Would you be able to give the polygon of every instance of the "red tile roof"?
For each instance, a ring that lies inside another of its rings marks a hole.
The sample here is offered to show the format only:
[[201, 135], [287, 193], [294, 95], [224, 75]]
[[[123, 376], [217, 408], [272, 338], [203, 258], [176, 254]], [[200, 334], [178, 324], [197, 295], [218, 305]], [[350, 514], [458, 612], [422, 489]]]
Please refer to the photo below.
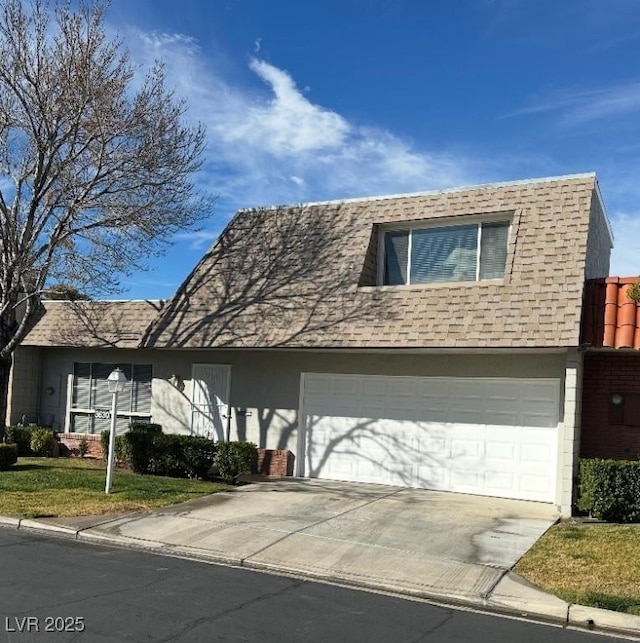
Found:
[[582, 343], [598, 348], [608, 347], [615, 348], [632, 348], [640, 351], [640, 305], [630, 299], [626, 293], [630, 285], [640, 281], [640, 277], [609, 277], [587, 281], [585, 289], [585, 298], [583, 310], [582, 333]]

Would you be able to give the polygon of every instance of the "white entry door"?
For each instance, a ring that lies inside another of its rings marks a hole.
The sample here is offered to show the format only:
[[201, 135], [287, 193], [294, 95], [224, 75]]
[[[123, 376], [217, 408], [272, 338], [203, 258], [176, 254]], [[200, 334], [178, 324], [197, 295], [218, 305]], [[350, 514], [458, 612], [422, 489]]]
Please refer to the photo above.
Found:
[[307, 373], [303, 375], [301, 421], [304, 430], [298, 460], [304, 464], [298, 475], [330, 479], [425, 488], [475, 494], [551, 502], [555, 501], [559, 410], [559, 381], [555, 379], [451, 377], [398, 377]]
[[224, 440], [226, 436], [227, 424], [230, 412], [229, 405], [231, 367], [227, 365], [203, 364], [192, 364], [192, 421], [191, 430], [192, 434], [216, 440]]

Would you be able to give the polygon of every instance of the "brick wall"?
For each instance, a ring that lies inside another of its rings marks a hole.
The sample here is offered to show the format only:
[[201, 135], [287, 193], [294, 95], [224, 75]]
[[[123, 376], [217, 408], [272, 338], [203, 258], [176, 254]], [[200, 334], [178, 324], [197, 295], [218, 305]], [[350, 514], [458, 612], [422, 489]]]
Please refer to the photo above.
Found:
[[294, 456], [289, 450], [277, 450], [258, 448], [257, 474], [280, 477], [293, 476], [293, 468]]
[[86, 437], [89, 448], [88, 455], [99, 458], [103, 456], [100, 439], [100, 435], [96, 435], [77, 433], [60, 433], [58, 436], [61, 445], [65, 447], [70, 451], [77, 449], [82, 438]]
[[623, 397], [623, 405], [630, 405], [635, 400], [640, 399], [640, 352], [602, 352], [586, 353], [584, 365], [581, 445], [580, 456], [590, 458], [595, 457], [621, 459], [640, 459], [640, 426], [625, 424], [625, 417], [630, 415], [628, 406], [626, 412], [622, 405], [617, 406], [612, 404], [611, 397], [613, 393], [620, 393]]

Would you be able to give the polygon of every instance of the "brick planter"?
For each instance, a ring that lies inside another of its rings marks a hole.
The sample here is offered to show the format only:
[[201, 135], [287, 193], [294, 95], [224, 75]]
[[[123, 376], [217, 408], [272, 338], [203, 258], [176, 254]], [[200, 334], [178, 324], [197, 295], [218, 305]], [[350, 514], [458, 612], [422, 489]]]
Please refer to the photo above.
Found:
[[57, 435], [61, 446], [61, 454], [64, 454], [64, 446], [70, 452], [79, 448], [80, 441], [85, 437], [89, 448], [88, 455], [93, 457], [100, 458], [103, 456], [100, 438], [100, 435], [76, 433], [61, 433]]
[[294, 456], [289, 450], [279, 450], [258, 448], [257, 473], [261, 475], [279, 477], [293, 476], [293, 470]]

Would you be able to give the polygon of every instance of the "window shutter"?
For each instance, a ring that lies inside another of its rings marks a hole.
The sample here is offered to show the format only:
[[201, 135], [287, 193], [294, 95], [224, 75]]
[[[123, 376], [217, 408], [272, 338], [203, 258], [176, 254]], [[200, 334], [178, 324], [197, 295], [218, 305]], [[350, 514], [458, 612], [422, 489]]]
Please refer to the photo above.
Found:
[[96, 409], [111, 409], [112, 400], [112, 396], [108, 388], [107, 377], [115, 367], [115, 365], [94, 363], [93, 366], [93, 395], [91, 408]]
[[152, 365], [133, 365], [133, 371], [132, 394], [132, 404], [131, 411], [142, 413], [151, 413], [151, 397], [152, 369]]
[[73, 406], [86, 409], [91, 408], [91, 363], [74, 363], [74, 376], [72, 400]]
[[384, 285], [398, 285], [407, 283], [407, 269], [408, 253], [409, 231], [390, 231], [385, 233], [385, 258]]
[[412, 233], [411, 248], [411, 283], [428, 283], [466, 281], [474, 281], [476, 278], [478, 225], [462, 225], [420, 229], [414, 229]]
[[509, 226], [509, 222], [498, 222], [494, 223], [487, 223], [482, 225], [480, 268], [480, 279], [486, 279], [503, 278], [506, 261], [507, 245]]

